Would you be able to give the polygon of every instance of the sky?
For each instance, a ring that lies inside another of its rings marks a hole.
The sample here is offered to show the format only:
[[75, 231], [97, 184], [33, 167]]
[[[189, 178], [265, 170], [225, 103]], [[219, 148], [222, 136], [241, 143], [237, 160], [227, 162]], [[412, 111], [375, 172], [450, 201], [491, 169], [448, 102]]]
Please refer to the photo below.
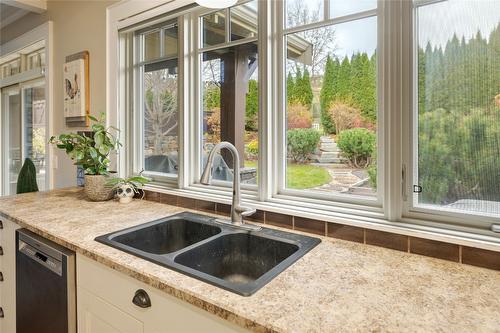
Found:
[[[421, 7], [417, 10], [418, 22], [419, 44], [425, 46], [429, 40], [433, 46], [445, 46], [446, 42], [456, 33], [460, 40], [463, 35], [467, 41], [480, 29], [483, 37], [487, 37], [494, 27], [500, 23], [500, 0], [447, 0], [442, 2], [436, 3]], [[377, 26], [375, 17], [364, 19], [336, 25], [336, 56], [341, 57], [359, 52], [365, 52], [371, 55], [375, 51], [377, 44]], [[350, 14], [361, 11], [373, 9], [376, 7], [376, 0], [331, 0], [330, 8], [331, 16], [336, 17]], [[297, 2], [303, 6], [312, 10], [320, 8], [321, 13], [323, 7], [322, 0], [287, 0]]]
[[500, 23], [500, 0], [449, 0], [443, 2], [419, 8], [417, 13], [419, 25], [419, 43], [423, 48], [429, 41], [434, 47], [439, 46], [444, 47], [449, 39], [456, 33], [460, 40], [463, 36], [467, 40], [474, 36], [479, 28], [484, 39], [487, 38], [492, 30]]

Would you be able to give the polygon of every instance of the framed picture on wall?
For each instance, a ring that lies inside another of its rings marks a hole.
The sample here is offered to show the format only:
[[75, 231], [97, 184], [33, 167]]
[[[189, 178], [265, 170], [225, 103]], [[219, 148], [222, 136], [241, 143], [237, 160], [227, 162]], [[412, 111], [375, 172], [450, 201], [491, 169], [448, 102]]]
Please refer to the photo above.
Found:
[[64, 100], [64, 114], [67, 127], [85, 127], [89, 126], [89, 122], [88, 115], [90, 114], [89, 103], [90, 96], [89, 85], [89, 51], [85, 51], [65, 57], [67, 58], [63, 66], [63, 78]]

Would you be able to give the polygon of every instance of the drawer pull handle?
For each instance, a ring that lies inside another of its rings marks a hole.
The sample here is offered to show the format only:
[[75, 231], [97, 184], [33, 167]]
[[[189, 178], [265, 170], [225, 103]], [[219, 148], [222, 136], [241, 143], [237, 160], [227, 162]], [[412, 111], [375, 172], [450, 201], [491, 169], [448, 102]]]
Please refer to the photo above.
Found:
[[0, 282], [3, 282], [4, 281], [3, 274], [4, 273], [0, 272]]
[[3, 229], [3, 222], [4, 221], [0, 220], [0, 229]]
[[4, 253], [3, 254], [3, 249], [0, 245], [0, 255], [1, 257]]
[[0, 307], [0, 318], [4, 318], [4, 312], [2, 307]]
[[143, 308], [147, 308], [151, 307], [151, 301], [146, 291], [142, 289], [140, 289], [136, 291], [134, 296], [132, 302], [139, 307]]

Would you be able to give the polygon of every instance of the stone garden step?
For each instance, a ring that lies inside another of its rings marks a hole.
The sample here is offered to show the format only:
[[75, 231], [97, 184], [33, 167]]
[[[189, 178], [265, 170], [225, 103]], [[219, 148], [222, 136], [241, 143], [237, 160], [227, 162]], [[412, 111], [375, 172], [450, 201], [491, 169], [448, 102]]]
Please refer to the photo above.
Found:
[[320, 149], [321, 151], [330, 152], [338, 151], [338, 148], [336, 143], [325, 143], [320, 145]]
[[338, 164], [342, 164], [346, 162], [343, 158], [328, 158], [320, 157], [315, 160], [320, 163], [329, 163]]
[[338, 151], [330, 152], [324, 151], [319, 155], [323, 158], [339, 158], [340, 156], [340, 152]]
[[326, 157], [322, 154], [320, 155], [312, 155], [311, 158], [312, 160], [317, 162], [318, 163], [325, 163], [342, 164], [347, 162], [347, 160], [337, 155], [338, 156], [331, 155], [327, 157]]

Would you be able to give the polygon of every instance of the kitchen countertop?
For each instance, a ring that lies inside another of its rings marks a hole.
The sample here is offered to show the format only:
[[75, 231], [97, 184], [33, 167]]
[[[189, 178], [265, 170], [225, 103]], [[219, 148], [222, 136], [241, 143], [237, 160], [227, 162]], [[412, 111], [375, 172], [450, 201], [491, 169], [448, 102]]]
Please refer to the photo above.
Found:
[[20, 225], [73, 250], [225, 319], [255, 331], [264, 332], [301, 332], [374, 331], [395, 332], [406, 331], [439, 332], [467, 331], [472, 332], [500, 332], [500, 272], [397, 251], [324, 237], [318, 246], [249, 298], [240, 296], [94, 241], [97, 236], [171, 215], [188, 209], [139, 200], [124, 205], [114, 201], [94, 203], [85, 200], [82, 189], [67, 189], [0, 198], [0, 212]]

